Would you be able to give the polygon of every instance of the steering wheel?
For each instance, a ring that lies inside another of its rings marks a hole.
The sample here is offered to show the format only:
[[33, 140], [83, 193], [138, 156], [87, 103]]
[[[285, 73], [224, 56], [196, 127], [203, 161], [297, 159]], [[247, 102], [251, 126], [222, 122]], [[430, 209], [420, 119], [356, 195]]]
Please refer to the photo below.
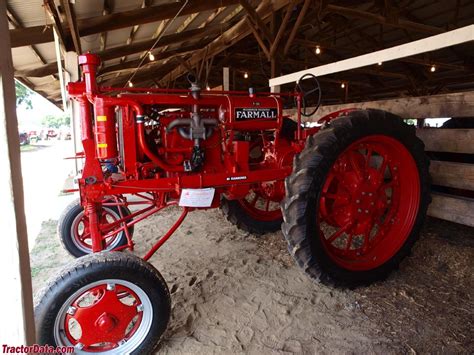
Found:
[[[321, 103], [321, 96], [322, 96], [320, 84], [316, 76], [309, 73], [304, 75], [298, 80], [296, 84], [295, 91], [302, 94], [302, 101], [301, 103], [302, 107], [302, 111], [300, 111], [301, 115], [307, 117], [311, 116], [316, 113]], [[317, 96], [317, 103], [315, 107], [311, 112], [307, 112], [308, 107], [307, 106], [307, 97]], [[306, 79], [310, 84], [309, 88], [305, 89], [302, 83]], [[296, 96], [295, 99], [296, 102]]]

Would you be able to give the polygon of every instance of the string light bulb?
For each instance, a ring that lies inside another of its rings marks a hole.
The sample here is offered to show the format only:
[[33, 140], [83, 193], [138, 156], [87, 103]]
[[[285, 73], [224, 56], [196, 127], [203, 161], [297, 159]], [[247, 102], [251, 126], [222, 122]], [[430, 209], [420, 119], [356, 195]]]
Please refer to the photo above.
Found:
[[248, 79], [249, 75], [246, 71], [244, 74], [244, 78], [247, 79]]
[[383, 63], [382, 62], [378, 62], [378, 66], [382, 66]]
[[133, 87], [133, 84], [130, 80], [128, 84], [129, 87]]
[[208, 85], [206, 85], [206, 90], [209, 91], [210, 91], [210, 86]]
[[149, 59], [150, 61], [154, 61], [155, 60], [155, 56], [150, 52], [149, 55]]
[[436, 66], [434, 65], [432, 65], [430, 69], [431, 72], [435, 72], [436, 70]]
[[315, 51], [316, 55], [322, 54], [321, 53], [321, 48], [318, 46], [317, 45]]
[[345, 85], [344, 81], [342, 84], [341, 82], [341, 88], [343, 88], [344, 89], [346, 85]]

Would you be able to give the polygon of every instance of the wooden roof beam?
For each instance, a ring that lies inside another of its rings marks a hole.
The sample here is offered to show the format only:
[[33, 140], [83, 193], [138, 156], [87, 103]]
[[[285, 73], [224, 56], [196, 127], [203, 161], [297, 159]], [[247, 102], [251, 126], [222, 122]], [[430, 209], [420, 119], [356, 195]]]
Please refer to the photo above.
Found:
[[[150, 68], [162, 65], [159, 61], [176, 56], [177, 55], [182, 55], [195, 50], [202, 48], [203, 43], [196, 44], [177, 48], [177, 49], [161, 52], [155, 55], [155, 61], [143, 64], [142, 68], [148, 67]], [[134, 69], [141, 63], [141, 59], [133, 60], [118, 64], [104, 67], [98, 72], [99, 76], [110, 73], [117, 72]]]
[[78, 29], [75, 12], [74, 9], [69, 0], [61, 0], [60, 2], [65, 14], [67, 23], [68, 23], [68, 27], [74, 46], [75, 52], [78, 54], [82, 54], [82, 50], [81, 46], [80, 35]]
[[250, 19], [256, 24], [257, 28], [258, 29], [262, 32], [264, 37], [269, 43], [273, 43], [273, 38], [265, 24], [255, 10], [252, 5], [249, 4], [247, 0], [239, 0], [240, 3], [247, 13]]
[[44, 65], [40, 66], [31, 69], [21, 70], [15, 71], [15, 77], [43, 77], [56, 74], [58, 71], [58, 67], [57, 62], [51, 62], [53, 63], [42, 64]]
[[[207, 28], [203, 28], [185, 31], [180, 33], [163, 36], [158, 43], [156, 48], [173, 44], [177, 44], [186, 41], [207, 36], [215, 35], [221, 32], [221, 27], [225, 30], [227, 26], [220, 25], [218, 26], [208, 26]], [[119, 58], [123, 56], [148, 50], [157, 39], [140, 42], [127, 46], [119, 46], [95, 53], [100, 56], [103, 61]], [[41, 77], [56, 73], [57, 71], [57, 62], [52, 62], [35, 68], [19, 71], [16, 74], [17, 76], [26, 77], [30, 76], [35, 77]], [[157, 58], [161, 58], [161, 54], [156, 54]], [[185, 47], [176, 50], [175, 54], [181, 49], [187, 48]]]
[[269, 51], [265, 44], [263, 40], [260, 36], [257, 29], [255, 27], [247, 15], [245, 18], [245, 20], [246, 22], [251, 31], [255, 38], [258, 44], [261, 48], [268, 60], [270, 60], [270, 56]]
[[[132, 43], [137, 32], [140, 27], [139, 25], [136, 25], [131, 28], [129, 36], [126, 42], [126, 45], [130, 45]], [[142, 0], [141, 8], [143, 9], [148, 7], [152, 4], [152, 0]], [[125, 61], [126, 60], [126, 56], [125, 56], [120, 59], [120, 61], [121, 63]]]
[[[110, 14], [113, 10], [113, 6], [112, 1], [114, 0], [104, 0], [104, 2], [102, 14], [104, 16]], [[100, 34], [100, 50], [102, 51], [106, 49], [107, 39], [107, 32], [105, 31]]]
[[[394, 60], [395, 61], [416, 64], [426, 66], [436, 65], [436, 67], [449, 69], [454, 70], [459, 70], [470, 71], [471, 69], [464, 65], [454, 64], [442, 62], [434, 60], [429, 60], [413, 57], [407, 57]], [[357, 51], [344, 47], [335, 46], [327, 42], [319, 42], [307, 40], [306, 39], [296, 38], [294, 42], [305, 46], [309, 48], [316, 48], [318, 45], [322, 50], [327, 49], [331, 49], [337, 51], [342, 51], [349, 52], [352, 56], [357, 55], [361, 55], [371, 51], [370, 49], [364, 52], [362, 51]]]
[[353, 8], [351, 8], [335, 5], [330, 4], [325, 7], [325, 11], [330, 12], [336, 13], [343, 16], [348, 17], [361, 19], [366, 20], [388, 26], [393, 27], [410, 30], [412, 31], [430, 34], [439, 34], [445, 32], [445, 30], [441, 28], [411, 21], [406, 20], [402, 19], [398, 19], [398, 21], [393, 21], [381, 15]]
[[[7, 16], [9, 21], [14, 28], [19, 28], [23, 27], [23, 26], [18, 19], [18, 17], [13, 12], [7, 4]], [[30, 47], [33, 51], [38, 59], [44, 64], [46, 64], [46, 61], [36, 48], [35, 46], [30, 46]]]
[[[127, 11], [89, 18], [77, 20], [78, 30], [81, 36], [85, 36], [128, 27], [170, 19], [176, 15], [183, 5], [183, 2], [172, 2], [147, 8]], [[47, 29], [43, 26], [35, 26], [22, 29], [10, 30], [10, 35], [12, 44], [12, 48], [22, 46], [50, 42], [54, 41], [53, 35], [51, 29]], [[237, 4], [240, 0], [189, 0], [188, 3], [181, 12], [181, 16], [210, 10], [225, 6]], [[54, 2], [53, 0], [45, 0], [49, 3]]]
[[[204, 58], [217, 55], [252, 33], [243, 18], [231, 28], [224, 32], [207, 46], [198, 51], [195, 52], [189, 61], [193, 66], [200, 62]], [[262, 0], [260, 3], [256, 11], [262, 20], [270, 16], [273, 11], [277, 11], [289, 4], [290, 0]], [[186, 72], [186, 70], [183, 65], [179, 65], [169, 72], [162, 82], [171, 82]]]
[[[206, 36], [210, 36], [219, 34], [229, 28], [229, 24], [208, 26], [204, 28], [200, 28], [163, 36], [154, 48], [175, 44], [194, 39], [199, 39]], [[103, 60], [108, 60], [122, 57], [122, 56], [149, 50], [156, 40], [155, 38], [151, 40], [143, 41], [126, 46], [120, 46], [108, 49], [97, 53]]]
[[432, 36], [416, 41], [407, 43], [351, 58], [302, 71], [293, 73], [269, 80], [270, 86], [276, 86], [296, 81], [303, 75], [309, 73], [320, 76], [372, 65], [381, 62], [385, 62], [441, 49], [472, 41], [474, 40], [474, 25], [470, 25], [444, 33]]
[[[149, 69], [145, 69], [140, 71], [134, 76], [133, 80], [134, 86], [138, 86], [139, 83], [150, 81], [152, 79], [160, 78], [168, 71], [175, 67], [178, 61], [175, 57], [174, 59], [163, 65], [158, 66], [154, 66]], [[100, 80], [100, 86], [122, 86], [126, 84], [130, 77], [130, 73], [128, 73], [103, 80]]]
[[301, 10], [299, 14], [287, 41], [284, 48], [283, 53], [285, 57], [288, 53], [292, 43], [302, 22], [311, 3], [311, 0], [305, 0], [305, 1]]
[[[53, 25], [62, 43], [65, 48], [69, 48], [70, 44], [64, 30], [59, 13], [58, 12], [54, 0], [44, 0], [44, 7], [46, 11], [50, 16], [53, 22]], [[28, 41], [28, 37], [30, 37], [29, 40], [32, 44], [42, 43], [44, 42], [35, 42], [37, 34], [33, 33], [32, 29], [36, 27], [28, 27], [23, 29], [27, 34], [26, 41]], [[44, 26], [36, 26], [40, 28], [45, 35], [51, 35], [51, 40], [47, 42], [51, 42], [54, 41], [53, 29], [48, 30], [48, 28], [45, 29]], [[12, 32], [10, 31], [11, 38], [12, 42], [12, 48], [16, 47], [14, 44], [14, 40], [12, 37]], [[28, 34], [31, 30], [32, 34]]]
[[269, 56], [272, 58], [274, 57], [281, 40], [291, 17], [293, 9], [297, 2], [297, 0], [292, 0], [294, 1], [291, 1], [287, 8], [287, 10], [280, 26], [273, 42], [271, 45]]

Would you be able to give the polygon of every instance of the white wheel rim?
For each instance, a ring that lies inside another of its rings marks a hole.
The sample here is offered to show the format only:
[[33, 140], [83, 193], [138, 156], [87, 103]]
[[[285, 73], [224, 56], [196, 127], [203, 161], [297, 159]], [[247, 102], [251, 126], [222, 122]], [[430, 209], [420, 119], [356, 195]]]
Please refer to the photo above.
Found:
[[[92, 249], [87, 247], [81, 243], [78, 239], [80, 237], [76, 233], [82, 220], [84, 216], [84, 212], [82, 210], [74, 219], [71, 225], [70, 232], [71, 239], [74, 245], [81, 251], [86, 254], [92, 253]], [[124, 231], [117, 233], [112, 237], [113, 239], [107, 246], [104, 250], [109, 251], [115, 249], [120, 243]], [[108, 214], [112, 215], [115, 220], [119, 220], [121, 217], [117, 212], [112, 209], [106, 207], [102, 207]]]
[[122, 344], [110, 350], [100, 352], [94, 351], [85, 351], [76, 345], [74, 353], [79, 354], [88, 354], [92, 353], [97, 354], [129, 354], [135, 350], [143, 343], [151, 328], [153, 320], [153, 307], [147, 294], [138, 286], [128, 281], [117, 279], [106, 279], [91, 283], [81, 288], [72, 294], [63, 304], [56, 317], [54, 325], [54, 338], [57, 345], [62, 346], [75, 347], [68, 338], [64, 329], [65, 319], [69, 309], [73, 302], [87, 291], [97, 286], [104, 285], [120, 285], [128, 288], [134, 292], [139, 299], [142, 315], [141, 321], [139, 326], [131, 337]]

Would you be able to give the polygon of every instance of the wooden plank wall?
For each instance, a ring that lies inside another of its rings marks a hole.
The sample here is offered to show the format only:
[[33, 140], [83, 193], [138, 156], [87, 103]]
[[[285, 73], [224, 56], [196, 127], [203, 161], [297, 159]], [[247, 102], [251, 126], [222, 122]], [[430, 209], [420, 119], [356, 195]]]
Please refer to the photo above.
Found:
[[[474, 129], [452, 129], [425, 128], [417, 130], [417, 135], [425, 144], [425, 150], [431, 152], [432, 159], [430, 166], [430, 172], [432, 179], [432, 184], [436, 186], [449, 187], [444, 193], [432, 192], [432, 202], [427, 213], [431, 216], [474, 227], [474, 199], [466, 196], [472, 195], [467, 191], [474, 191], [474, 164], [460, 162], [456, 161], [436, 160], [436, 152], [442, 152], [462, 154], [474, 154]], [[458, 155], [450, 154], [458, 160], [463, 160]], [[444, 155], [444, 160], [450, 157], [445, 155]]]
[[[451, 117], [455, 116], [464, 117], [474, 116], [474, 91], [428, 96], [397, 98], [393, 99], [373, 101], [321, 106], [315, 114], [306, 118], [303, 117], [303, 122], [314, 122], [326, 115], [343, 109], [354, 108], [366, 109], [371, 108], [379, 109], [391, 112], [405, 118], [420, 118]], [[296, 117], [296, 109], [289, 109], [284, 111], [284, 114]]]

